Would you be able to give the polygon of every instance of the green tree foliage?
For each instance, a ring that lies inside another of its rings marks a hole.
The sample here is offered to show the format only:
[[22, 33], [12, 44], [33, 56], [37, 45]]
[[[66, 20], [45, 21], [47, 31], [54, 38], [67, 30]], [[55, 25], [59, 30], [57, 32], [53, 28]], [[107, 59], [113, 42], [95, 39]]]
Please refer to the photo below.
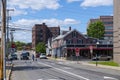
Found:
[[42, 53], [46, 53], [46, 48], [45, 43], [41, 42], [39, 42], [36, 47], [35, 50], [36, 48], [36, 53], [40, 53], [38, 52]]
[[15, 43], [15, 44], [17, 48], [17, 50], [22, 50], [24, 48], [22, 47], [26, 45], [26, 43], [18, 41], [16, 42]]
[[87, 30], [87, 35], [90, 37], [96, 38], [100, 39], [100, 38], [104, 37], [105, 29], [104, 25], [101, 21], [97, 21], [93, 23], [90, 23]]

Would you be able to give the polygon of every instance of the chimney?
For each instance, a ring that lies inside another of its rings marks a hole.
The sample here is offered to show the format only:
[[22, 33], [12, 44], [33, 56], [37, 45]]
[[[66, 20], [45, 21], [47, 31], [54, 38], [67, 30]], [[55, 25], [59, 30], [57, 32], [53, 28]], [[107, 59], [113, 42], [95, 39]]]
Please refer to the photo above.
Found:
[[71, 31], [71, 25], [69, 28], [69, 31]]
[[42, 24], [45, 25], [45, 23]]

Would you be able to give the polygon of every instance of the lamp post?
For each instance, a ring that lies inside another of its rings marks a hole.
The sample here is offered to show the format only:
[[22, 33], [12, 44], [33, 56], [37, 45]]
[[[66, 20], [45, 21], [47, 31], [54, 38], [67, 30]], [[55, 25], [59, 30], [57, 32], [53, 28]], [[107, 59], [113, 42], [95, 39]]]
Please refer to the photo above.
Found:
[[[96, 66], [98, 65], [98, 61], [97, 60], [98, 60], [98, 56], [96, 52]], [[97, 41], [96, 46], [98, 49], [99, 42], [98, 43]], [[97, 52], [98, 52], [98, 51], [97, 50]]]

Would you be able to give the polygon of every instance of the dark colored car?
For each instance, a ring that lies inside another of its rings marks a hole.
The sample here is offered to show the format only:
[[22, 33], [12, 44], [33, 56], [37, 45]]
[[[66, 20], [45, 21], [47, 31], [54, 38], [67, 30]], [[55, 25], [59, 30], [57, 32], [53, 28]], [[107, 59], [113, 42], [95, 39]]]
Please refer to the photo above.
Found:
[[20, 59], [23, 60], [29, 60], [29, 52], [24, 52], [20, 55]]
[[17, 60], [18, 58], [17, 59], [17, 54], [10, 54], [9, 56], [9, 60]]
[[94, 57], [93, 56], [92, 60], [102, 60], [104, 61], [108, 60], [108, 61], [112, 59], [112, 57], [110, 56], [106, 56], [100, 55], [102, 56]]
[[39, 58], [40, 57], [40, 53], [37, 53], [36, 56], [36, 58]]

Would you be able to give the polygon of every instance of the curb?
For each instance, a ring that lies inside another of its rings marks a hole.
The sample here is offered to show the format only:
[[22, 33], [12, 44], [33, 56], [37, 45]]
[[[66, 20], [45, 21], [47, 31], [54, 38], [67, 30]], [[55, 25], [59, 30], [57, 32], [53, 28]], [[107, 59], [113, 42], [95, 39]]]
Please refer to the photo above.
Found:
[[104, 68], [109, 69], [120, 70], [120, 67], [107, 66], [98, 64], [97, 66], [94, 64], [87, 63], [81, 62], [82, 65], [94, 66], [95, 67]]
[[[73, 63], [79, 63], [79, 64], [91, 66], [96, 67], [109, 69], [120, 70], [120, 67], [108, 66], [98, 64], [97, 66], [94, 64], [92, 64], [81, 61], [76, 62], [75, 60], [75, 62], [71, 61], [67, 61]], [[67, 60], [62, 59], [64, 60], [59, 59], [49, 58], [51, 60], [63, 61], [66, 62]]]
[[8, 70], [8, 75], [6, 75], [6, 80], [10, 80], [11, 79], [12, 67], [13, 69], [13, 65], [12, 63], [9, 71]]

